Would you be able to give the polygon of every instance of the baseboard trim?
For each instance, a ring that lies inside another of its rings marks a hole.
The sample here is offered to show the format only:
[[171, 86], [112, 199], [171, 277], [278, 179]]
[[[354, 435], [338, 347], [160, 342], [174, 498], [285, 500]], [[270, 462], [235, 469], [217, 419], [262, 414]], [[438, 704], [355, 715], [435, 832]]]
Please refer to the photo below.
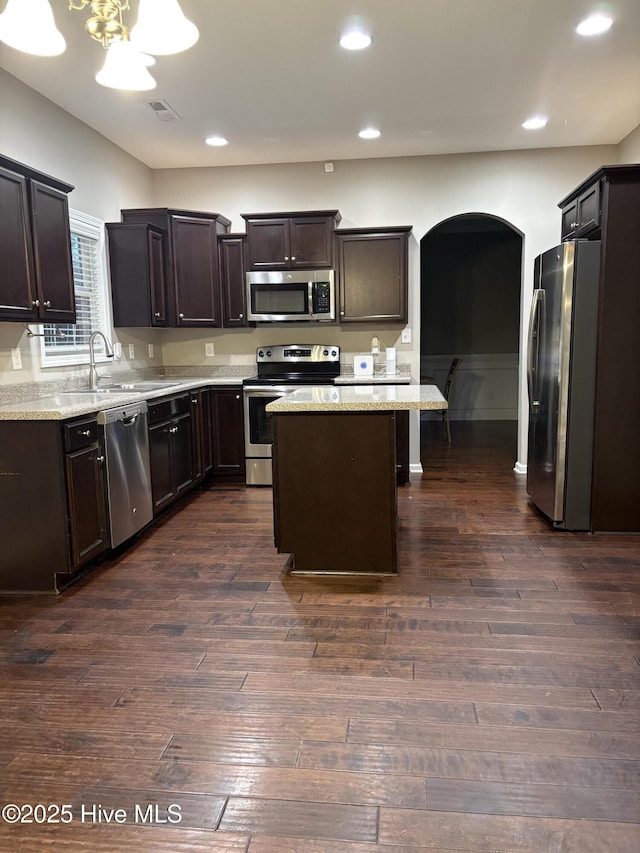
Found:
[[527, 473], [527, 465], [521, 462], [516, 461], [513, 471], [517, 474], [523, 475]]

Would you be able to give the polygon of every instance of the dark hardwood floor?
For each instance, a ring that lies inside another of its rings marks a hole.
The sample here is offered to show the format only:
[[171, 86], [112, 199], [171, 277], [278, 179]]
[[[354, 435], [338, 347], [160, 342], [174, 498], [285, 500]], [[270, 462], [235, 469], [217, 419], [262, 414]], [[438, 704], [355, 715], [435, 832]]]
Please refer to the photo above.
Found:
[[638, 656], [640, 537], [556, 533], [528, 506], [524, 478], [514, 475], [515, 425], [510, 423], [453, 424], [452, 446], [443, 441], [441, 424], [423, 424], [424, 478], [400, 490], [400, 575], [396, 578], [303, 578], [286, 575], [286, 558], [272, 549], [271, 490], [219, 486], [198, 493], [153, 531], [59, 597], [0, 597], [0, 789], [2, 804], [71, 804], [71, 823], [24, 823], [0, 822], [0, 851], [40, 851], [290, 853], [415, 853], [426, 850], [507, 853], [636, 853], [640, 848], [640, 668]]

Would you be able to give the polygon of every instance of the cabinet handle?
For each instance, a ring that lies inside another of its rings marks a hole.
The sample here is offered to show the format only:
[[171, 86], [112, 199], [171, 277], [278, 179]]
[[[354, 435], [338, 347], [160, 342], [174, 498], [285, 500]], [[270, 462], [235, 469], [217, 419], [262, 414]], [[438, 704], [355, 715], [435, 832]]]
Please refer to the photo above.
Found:
[[239, 315], [239, 319], [243, 319], [244, 315], [245, 314], [241, 313]]
[[296, 257], [295, 256], [291, 256], [291, 261], [295, 261], [296, 259]]
[[91, 435], [91, 431], [87, 429], [88, 430], [80, 430], [79, 429], [78, 434], [83, 436], [88, 437]]
[[240, 395], [236, 395], [235, 398], [236, 400], [240, 400]]
[[159, 318], [161, 317], [161, 313], [159, 312], [155, 312], [154, 316], [157, 318]]
[[192, 404], [197, 404], [198, 402], [197, 398], [194, 398], [191, 400]]
[[184, 314], [183, 313], [179, 313], [179, 319], [183, 319], [184, 318]]
[[287, 261], [289, 261], [289, 256], [284, 256], [284, 260]]
[[101, 456], [96, 457], [96, 460], [98, 464], [100, 464], [104, 463], [105, 459], [105, 457], [101, 455]]
[[178, 432], [178, 428], [179, 427], [175, 426], [169, 429], [170, 434], [171, 433], [174, 434]]
[[579, 223], [577, 222], [572, 222], [570, 225], [571, 228], [575, 228], [578, 227]]
[[343, 316], [344, 316], [345, 312], [343, 309], [341, 312], [340, 310], [340, 315]]
[[43, 304], [45, 308], [46, 309], [50, 308], [51, 304], [51, 302], [52, 301], [48, 300], [43, 303]]
[[35, 299], [32, 303], [33, 307], [38, 307], [40, 306], [40, 302], [39, 299]]

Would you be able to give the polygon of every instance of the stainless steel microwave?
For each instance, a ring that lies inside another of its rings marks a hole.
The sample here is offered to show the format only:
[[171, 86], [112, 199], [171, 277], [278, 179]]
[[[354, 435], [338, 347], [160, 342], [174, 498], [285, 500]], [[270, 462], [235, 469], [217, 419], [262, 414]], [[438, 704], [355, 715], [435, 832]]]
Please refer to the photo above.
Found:
[[336, 317], [334, 271], [329, 269], [317, 270], [263, 271], [246, 273], [248, 320], [254, 322], [279, 322], [334, 321]]

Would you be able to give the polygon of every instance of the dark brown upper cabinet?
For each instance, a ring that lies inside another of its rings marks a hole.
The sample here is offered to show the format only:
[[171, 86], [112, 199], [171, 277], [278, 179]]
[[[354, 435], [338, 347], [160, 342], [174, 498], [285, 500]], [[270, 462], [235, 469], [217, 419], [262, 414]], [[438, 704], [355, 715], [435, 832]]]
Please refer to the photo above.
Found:
[[252, 270], [311, 269], [333, 267], [333, 232], [342, 218], [337, 210], [287, 213], [243, 214], [247, 229], [247, 267]]
[[114, 322], [115, 327], [163, 327], [167, 325], [166, 293], [166, 231], [151, 225], [132, 223], [107, 223], [111, 286]]
[[162, 229], [167, 233], [167, 325], [175, 327], [222, 327], [222, 314], [217, 239], [218, 234], [226, 233], [231, 221], [219, 214], [163, 208], [129, 209], [121, 211], [124, 223], [152, 224]]
[[245, 236], [240, 234], [225, 234], [218, 237], [219, 260], [222, 303], [223, 324], [225, 328], [243, 327], [247, 326], [246, 313], [245, 258]]
[[596, 238], [600, 235], [601, 217], [601, 197], [602, 179], [596, 179], [578, 194], [565, 200], [566, 204], [561, 203], [562, 208], [561, 215], [561, 237], [563, 241], [589, 236]]
[[400, 226], [387, 228], [345, 229], [336, 232], [337, 273], [339, 294], [339, 323], [394, 323], [407, 321], [408, 289], [408, 240], [412, 226]]
[[76, 317], [71, 252], [68, 201], [67, 195], [72, 190], [72, 186], [5, 157], [0, 157], [0, 267], [0, 320], [26, 322], [53, 323], [75, 323]]

